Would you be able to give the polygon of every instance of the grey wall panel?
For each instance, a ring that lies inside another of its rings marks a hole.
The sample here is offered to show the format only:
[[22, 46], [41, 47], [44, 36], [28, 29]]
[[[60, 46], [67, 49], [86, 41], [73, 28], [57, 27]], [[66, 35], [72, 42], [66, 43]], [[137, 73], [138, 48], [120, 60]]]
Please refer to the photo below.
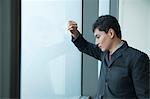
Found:
[[[0, 0], [0, 74], [0, 99], [3, 99], [16, 98], [18, 94], [17, 95], [15, 94], [19, 88], [19, 78], [17, 73], [20, 71], [15, 67], [19, 67], [18, 60], [18, 58], [16, 58], [20, 55], [16, 52], [19, 47], [20, 46], [15, 44], [19, 44], [16, 42], [19, 42], [19, 38], [17, 35], [19, 29], [17, 23], [18, 15], [15, 13], [19, 13], [17, 12], [17, 8], [19, 11], [19, 7], [16, 5], [18, 5], [17, 0]], [[17, 78], [17, 79], [14, 78], [18, 77]]]
[[[98, 61], [95, 59], [85, 54], [83, 54], [83, 79], [82, 83], [83, 87], [82, 85], [83, 91], [82, 89], [82, 94], [86, 96], [94, 96], [96, 93], [97, 83], [98, 67]], [[95, 21], [98, 17], [98, 0], [83, 0], [83, 36], [89, 41], [93, 43], [95, 42], [94, 37], [92, 30], [92, 26]]]
[[110, 0], [110, 15], [111, 15], [115, 16], [118, 20], [119, 16], [119, 0]]
[[11, 49], [10, 54], [10, 71], [11, 69], [10, 76], [10, 82], [11, 80], [10, 87], [10, 97], [13, 98], [17, 98], [15, 99], [19, 98], [20, 94], [20, 87], [19, 89], [20, 85], [20, 55], [21, 57], [20, 53], [20, 49], [21, 45], [20, 46], [21, 40], [20, 42], [21, 37], [20, 39], [21, 31], [21, 20], [20, 22], [21, 18], [21, 0], [11, 0], [11, 22], [10, 20], [11, 24], [11, 30], [10, 34], [11, 38], [10, 40], [11, 44], [10, 45]]
[[1, 55], [2, 59], [1, 60], [2, 63], [1, 64], [2, 68], [1, 66], [2, 73], [1, 71], [2, 75], [2, 83], [1, 81], [2, 87], [2, 98], [7, 98], [9, 97], [10, 81], [10, 0], [3, 0], [1, 1], [2, 7], [1, 5], [2, 9], [2, 15], [1, 13], [2, 20], [1, 24], [2, 28], [1, 33], [2, 33], [1, 36], [2, 40], [1, 38], [2, 43], [0, 44], [2, 44], [1, 47], [2, 54]]
[[2, 1], [0, 0], [0, 98], [2, 95], [2, 90], [1, 92], [2, 88], [1, 84], [2, 80], [2, 67], [1, 69], [2, 65], [2, 57], [1, 59], [2, 55], [1, 51], [2, 47], [2, 34], [1, 36], [2, 30], [1, 32], [2, 28], [1, 26], [2, 24], [1, 25], [2, 21], [1, 23], [2, 19], [1, 21], [2, 13]]

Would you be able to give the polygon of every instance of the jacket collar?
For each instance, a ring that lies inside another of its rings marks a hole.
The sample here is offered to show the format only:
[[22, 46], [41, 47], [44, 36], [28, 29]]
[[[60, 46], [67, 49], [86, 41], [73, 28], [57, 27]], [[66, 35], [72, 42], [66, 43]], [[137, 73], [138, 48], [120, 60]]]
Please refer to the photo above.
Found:
[[[123, 41], [124, 43], [121, 47], [116, 50], [112, 55], [112, 59], [109, 61], [107, 65], [108, 65], [109, 68], [112, 64], [113, 63], [120, 57], [121, 57], [123, 53], [128, 47], [128, 45], [126, 41]], [[108, 61], [108, 58], [109, 52], [106, 52], [106, 56], [105, 57], [106, 61]]]

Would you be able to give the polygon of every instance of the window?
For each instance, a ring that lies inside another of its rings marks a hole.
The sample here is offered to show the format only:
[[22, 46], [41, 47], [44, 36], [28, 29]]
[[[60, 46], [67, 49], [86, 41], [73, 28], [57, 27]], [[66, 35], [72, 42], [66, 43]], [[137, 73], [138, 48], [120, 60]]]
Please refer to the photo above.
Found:
[[81, 93], [81, 54], [73, 44], [71, 41], [71, 37], [67, 29], [67, 24], [68, 20], [73, 20], [77, 21], [80, 30], [81, 32], [82, 4], [82, 0], [22, 0], [22, 19], [21, 48], [21, 99], [78, 99]]

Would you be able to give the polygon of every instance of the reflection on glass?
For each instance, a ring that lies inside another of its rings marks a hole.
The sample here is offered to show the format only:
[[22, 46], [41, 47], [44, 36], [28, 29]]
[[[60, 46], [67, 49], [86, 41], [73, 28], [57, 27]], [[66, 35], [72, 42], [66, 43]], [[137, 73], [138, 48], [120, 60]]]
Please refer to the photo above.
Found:
[[67, 21], [71, 19], [77, 21], [79, 25], [79, 29], [81, 32], [81, 21], [82, 7], [81, 0], [22, 0], [22, 37], [21, 66], [21, 99], [78, 99], [80, 95], [81, 85], [80, 86], [81, 78], [81, 54], [74, 46], [71, 41], [70, 33], [67, 31]]

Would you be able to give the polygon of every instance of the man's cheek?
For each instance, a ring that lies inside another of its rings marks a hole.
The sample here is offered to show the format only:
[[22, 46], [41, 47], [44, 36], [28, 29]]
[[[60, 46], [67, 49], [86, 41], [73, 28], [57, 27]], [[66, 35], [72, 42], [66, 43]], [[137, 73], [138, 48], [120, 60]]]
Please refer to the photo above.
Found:
[[105, 40], [104, 39], [100, 39], [100, 44], [103, 45]]

